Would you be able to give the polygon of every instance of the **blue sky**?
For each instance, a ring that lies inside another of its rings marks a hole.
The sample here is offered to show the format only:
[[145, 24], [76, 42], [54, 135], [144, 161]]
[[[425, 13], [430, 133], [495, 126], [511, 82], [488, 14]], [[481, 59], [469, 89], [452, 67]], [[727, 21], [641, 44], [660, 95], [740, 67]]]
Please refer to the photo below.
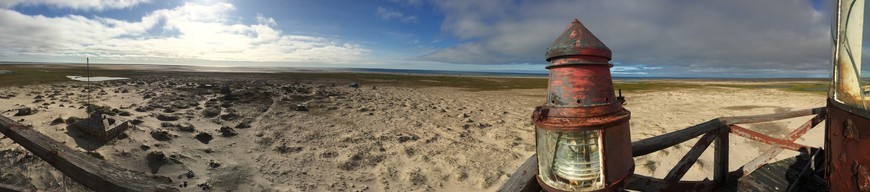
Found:
[[59, 62], [81, 62], [85, 56], [98, 63], [179, 64], [221, 66], [271, 66], [513, 71], [545, 71], [544, 51], [573, 18], [577, 18], [614, 51], [613, 74], [627, 76], [742, 77], [827, 77], [830, 66], [830, 44], [831, 2], [823, 0], [801, 1], [784, 0], [760, 1], [745, 0], [692, 2], [660, 0], [565, 1], [561, 0], [488, 0], [472, 1], [452, 0], [314, 1], [220, 0], [168, 1], [146, 0], [93, 0], [73, 1], [51, 0], [0, 0], [0, 61]]

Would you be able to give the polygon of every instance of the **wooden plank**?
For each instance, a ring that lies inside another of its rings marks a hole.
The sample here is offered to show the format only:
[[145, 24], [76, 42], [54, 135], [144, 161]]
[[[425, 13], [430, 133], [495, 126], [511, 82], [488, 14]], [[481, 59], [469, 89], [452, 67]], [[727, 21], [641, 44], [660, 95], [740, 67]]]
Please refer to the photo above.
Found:
[[717, 137], [718, 133], [714, 132], [708, 132], [698, 140], [696, 144], [691, 148], [675, 166], [665, 177], [664, 180], [670, 184], [674, 184], [678, 182], [688, 171], [696, 162], [700, 156]]
[[701, 181], [680, 181], [676, 183], [668, 185], [664, 180], [642, 175], [635, 174], [628, 178], [624, 189], [639, 191], [712, 191], [715, 184], [711, 181], [706, 179]]
[[714, 151], [714, 179], [717, 187], [723, 187], [729, 183], [728, 175], [729, 170], [728, 166], [729, 160], [729, 144], [730, 128], [726, 126], [719, 129]]
[[731, 133], [748, 139], [756, 141], [775, 146], [777, 147], [794, 151], [799, 151], [802, 149], [810, 149], [811, 147], [795, 143], [791, 141], [772, 137], [756, 132], [747, 129], [736, 125], [730, 125]]
[[500, 192], [525, 192], [540, 191], [541, 189], [535, 178], [538, 172], [537, 159], [537, 155], [532, 155], [521, 165], [515, 171], [508, 180], [502, 187], [497, 190]]
[[634, 157], [645, 155], [654, 152], [676, 145], [721, 127], [726, 126], [717, 119], [713, 119], [703, 123], [690, 127], [684, 129], [637, 141], [632, 143], [632, 153]]
[[165, 177], [153, 175], [121, 168], [75, 150], [65, 145], [60, 143], [41, 133], [18, 123], [4, 116], [0, 116], [0, 133], [2, 133], [35, 155], [48, 163], [75, 181], [87, 187], [96, 191], [178, 191], [171, 183], [171, 179]]
[[35, 191], [37, 190], [28, 189], [2, 183], [0, 183], [0, 192], [20, 192], [31, 191]]

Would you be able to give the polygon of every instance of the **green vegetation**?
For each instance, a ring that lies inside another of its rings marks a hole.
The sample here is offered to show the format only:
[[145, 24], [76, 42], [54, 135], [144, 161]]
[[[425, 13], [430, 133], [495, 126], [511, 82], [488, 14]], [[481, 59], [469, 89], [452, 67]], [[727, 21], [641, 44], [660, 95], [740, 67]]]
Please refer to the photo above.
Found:
[[534, 89], [547, 87], [547, 78], [520, 78], [498, 77], [461, 76], [453, 75], [412, 75], [398, 74], [376, 73], [282, 73], [278, 74], [281, 78], [297, 80], [301, 81], [315, 79], [325, 79], [359, 83], [363, 86], [368, 87], [372, 85], [384, 85], [414, 87], [454, 87], [463, 88], [472, 91], [503, 90], [508, 89]]
[[[74, 81], [65, 76], [87, 76], [87, 69], [82, 65], [63, 65], [57, 64], [53, 65], [43, 64], [25, 64], [7, 65], [0, 65], [0, 70], [7, 70], [12, 72], [5, 74], [0, 74], [0, 87], [5, 86], [14, 86], [35, 84], [50, 83], [69, 81]], [[125, 77], [130, 77], [134, 76], [145, 75], [146, 71], [117, 70], [99, 69], [92, 67], [90, 72], [91, 76], [102, 76]]]
[[[374, 86], [433, 87], [456, 87], [471, 91], [482, 91], [516, 89], [547, 89], [547, 79], [542, 77], [492, 77], [445, 75], [416, 75], [383, 73], [299, 72], [255, 74], [249, 73], [218, 73], [210, 74], [195, 72], [179, 72], [161, 71], [127, 70], [117, 69], [122, 67], [92, 67], [90, 75], [95, 76], [126, 77], [131, 78], [148, 75], [175, 75], [189, 77], [210, 77], [218, 79], [282, 79], [303, 83], [309, 80], [326, 80], [338, 83], [348, 83], [355, 82], [366, 88]], [[827, 92], [828, 82], [823, 80], [811, 81], [807, 80], [793, 81], [788, 80], [767, 82], [761, 81], [742, 81], [738, 80], [722, 81], [700, 80], [647, 80], [643, 81], [614, 81], [614, 88], [628, 92], [661, 91], [685, 89], [734, 88], [756, 89], [771, 88], [797, 92], [806, 92], [823, 94]], [[24, 65], [0, 65], [0, 70], [14, 71], [9, 74], [0, 74], [0, 86], [12, 86], [70, 81], [66, 76], [84, 76], [86, 71], [83, 65], [22, 64]]]

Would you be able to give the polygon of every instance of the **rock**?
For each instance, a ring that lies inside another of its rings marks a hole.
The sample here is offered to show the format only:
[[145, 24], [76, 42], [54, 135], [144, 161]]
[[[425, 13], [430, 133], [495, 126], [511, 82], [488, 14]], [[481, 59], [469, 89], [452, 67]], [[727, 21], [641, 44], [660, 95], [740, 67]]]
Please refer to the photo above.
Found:
[[177, 126], [180, 131], [187, 132], [194, 132], [195, 130], [195, 126], [189, 123], [183, 123]]
[[399, 136], [398, 140], [401, 144], [402, 143], [410, 141], [415, 141], [419, 139], [419, 137], [415, 135], [408, 136], [406, 135], [401, 135], [403, 136]]
[[203, 132], [201, 132], [195, 136], [196, 139], [205, 144], [208, 144], [213, 138], [210, 134]]
[[305, 105], [299, 104], [298, 104], [293, 107], [292, 106], [292, 110], [297, 111], [308, 111], [308, 109]]
[[234, 136], [238, 134], [233, 128], [226, 126], [222, 126], [224, 127], [221, 127], [219, 131], [220, 131], [222, 136], [225, 137], [230, 137]]
[[210, 167], [208, 168], [216, 168], [221, 166], [221, 163], [217, 162], [213, 160], [209, 160], [208, 166]]
[[246, 128], [250, 128], [251, 126], [249, 121], [242, 121], [244, 122], [240, 122], [237, 126], [234, 127], [237, 128], [241, 128], [239, 129]]
[[179, 119], [178, 117], [173, 115], [169, 115], [159, 114], [156, 118], [161, 121], [175, 121]]
[[153, 138], [159, 141], [168, 141], [172, 139], [171, 135], [166, 131], [164, 130], [155, 130], [157, 131], [153, 131], [150, 133], [152, 137]]
[[239, 115], [238, 115], [234, 113], [228, 113], [230, 114], [221, 115], [221, 117], [220, 118], [225, 121], [231, 121], [235, 120], [239, 118]]
[[58, 124], [65, 123], [64, 119], [60, 117], [57, 117], [57, 118], [53, 120], [50, 124], [51, 125], [56, 125]]
[[281, 153], [281, 154], [294, 153], [302, 151], [304, 149], [301, 147], [292, 147], [284, 145], [280, 145], [280, 146], [275, 147], [274, 151]]
[[229, 95], [231, 94], [231, 90], [229, 86], [225, 84], [225, 85], [222, 86], [220, 90], [220, 93], [225, 95]]
[[466, 118], [470, 117], [470, 115], [466, 113], [462, 113], [462, 114], [456, 116], [462, 118]]
[[126, 111], [121, 111], [117, 114], [120, 116], [131, 116], [132, 114], [130, 112]]
[[220, 108], [216, 107], [207, 107], [202, 111], [202, 115], [205, 117], [209, 118], [218, 116], [220, 114], [221, 110]]
[[354, 88], [359, 88], [360, 86], [359, 84], [355, 82], [351, 82], [348, 86]]
[[131, 119], [131, 124], [136, 125], [138, 125], [144, 122], [145, 121], [143, 121], [139, 119], [133, 119], [132, 121]]
[[26, 108], [20, 108], [15, 115], [16, 116], [24, 116], [31, 115], [36, 113], [36, 110], [32, 108], [28, 107], [24, 107]]
[[168, 161], [168, 159], [166, 155], [161, 151], [151, 151], [153, 152], [149, 152], [146, 156], [146, 158], [149, 163], [160, 164], [167, 163]]

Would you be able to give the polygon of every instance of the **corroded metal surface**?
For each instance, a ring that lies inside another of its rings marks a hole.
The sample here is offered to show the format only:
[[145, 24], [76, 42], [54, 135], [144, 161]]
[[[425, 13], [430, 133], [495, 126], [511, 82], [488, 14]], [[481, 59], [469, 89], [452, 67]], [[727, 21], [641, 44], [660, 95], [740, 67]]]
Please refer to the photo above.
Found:
[[789, 140], [776, 138], [769, 136], [753, 131], [747, 129], [736, 125], [730, 125], [731, 133], [748, 139], [764, 143], [785, 149], [792, 150], [792, 151], [807, 150], [811, 148], [807, 146], [795, 143]]
[[848, 108], [841, 105], [835, 105], [831, 99], [829, 99], [828, 106], [828, 117], [825, 135], [825, 157], [828, 161], [826, 166], [827, 180], [830, 181], [830, 191], [870, 191], [870, 170], [866, 167], [870, 166], [870, 128], [870, 120], [854, 113], [847, 111]]
[[[613, 191], [621, 187], [625, 181], [633, 172], [634, 164], [631, 147], [631, 137], [629, 125], [630, 113], [622, 107], [622, 101], [618, 100], [614, 91], [610, 69], [612, 65], [607, 62], [611, 59], [611, 51], [596, 37], [577, 20], [575, 19], [547, 51], [546, 55], [550, 65], [546, 68], [549, 70], [548, 95], [546, 103], [542, 106], [536, 108], [532, 116], [533, 121], [538, 129], [562, 132], [595, 131], [599, 132], [602, 164], [602, 168], [605, 188], [600, 191]], [[556, 190], [548, 186], [539, 180], [544, 190], [551, 191]]]

